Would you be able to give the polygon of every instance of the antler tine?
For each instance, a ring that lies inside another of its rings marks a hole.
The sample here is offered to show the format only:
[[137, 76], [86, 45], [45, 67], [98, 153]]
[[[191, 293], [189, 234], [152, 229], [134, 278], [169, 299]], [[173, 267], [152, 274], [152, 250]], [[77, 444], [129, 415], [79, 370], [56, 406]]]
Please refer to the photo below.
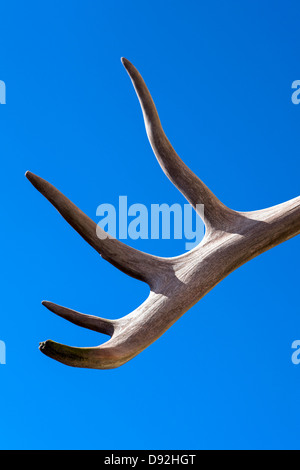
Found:
[[27, 170], [26, 176], [36, 189], [47, 198], [50, 203], [54, 206], [63, 217], [103, 258], [128, 275], [152, 285], [158, 277], [160, 272], [166, 268], [166, 259], [147, 254], [128, 246], [106, 233], [92, 220], [64, 195], [50, 183]]
[[116, 353], [110, 345], [111, 340], [108, 341], [101, 346], [93, 347], [74, 347], [55, 342], [51, 340], [47, 340], [47, 341], [40, 343], [39, 349], [45, 355], [57, 361], [69, 366], [82, 368], [101, 369], [112, 369], [124, 364], [123, 358]]
[[44, 306], [49, 310], [59, 316], [77, 325], [94, 331], [112, 336], [115, 329], [116, 321], [110, 320], [95, 316], [84, 314], [76, 311], [56, 304], [48, 301], [43, 301], [42, 304]]
[[[78, 367], [104, 369], [109, 369], [121, 365], [121, 356], [118, 361], [115, 354], [113, 354], [110, 346], [111, 340], [108, 341], [101, 346], [86, 348], [74, 347], [55, 342], [50, 339], [41, 343], [39, 348], [42, 353], [49, 357], [69, 366]], [[113, 337], [118, 321], [105, 319], [95, 316], [83, 314], [68, 308], [63, 307], [48, 301], [43, 301], [42, 304], [48, 309], [59, 316], [79, 326], [101, 333], [106, 334]]]
[[163, 171], [172, 182], [186, 198], [202, 218], [202, 213], [197, 210], [197, 205], [203, 204], [205, 208], [204, 222], [208, 228], [224, 224], [234, 216], [235, 212], [224, 205], [212, 192], [184, 163], [177, 154], [166, 136], [161, 124], [154, 102], [148, 89], [142, 77], [138, 71], [129, 60], [122, 58], [121, 60], [132, 81], [142, 109], [147, 135], [154, 153]]

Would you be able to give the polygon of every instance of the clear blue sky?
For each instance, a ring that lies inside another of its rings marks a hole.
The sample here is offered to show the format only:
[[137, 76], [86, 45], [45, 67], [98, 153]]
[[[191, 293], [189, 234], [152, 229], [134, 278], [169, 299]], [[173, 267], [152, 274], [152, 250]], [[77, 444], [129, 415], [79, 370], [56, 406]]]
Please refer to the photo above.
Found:
[[[1, 48], [0, 77], [7, 85], [7, 105], [0, 106], [1, 162], [1, 262], [2, 266], [0, 328], [0, 339], [6, 343], [7, 365], [0, 365], [0, 449], [163, 449], [299, 448], [300, 414], [300, 367], [291, 363], [291, 342], [300, 339], [299, 282], [299, 238], [288, 241], [235, 271], [188, 312], [163, 337], [137, 357], [119, 369], [103, 371], [70, 368], [45, 357], [38, 349], [39, 342], [49, 338], [75, 346], [97, 345], [104, 339], [99, 335], [66, 322], [46, 310], [40, 302], [44, 299], [85, 312], [110, 318], [122, 317], [142, 302], [148, 294], [148, 287], [120, 272], [106, 262], [73, 231], [46, 200], [23, 177], [27, 169], [52, 182], [96, 222], [96, 207], [103, 202], [116, 204], [120, 195], [127, 195], [129, 203], [186, 203], [183, 197], [162, 173], [147, 141], [138, 100], [119, 58], [124, 56], [133, 62], [142, 74], [154, 98], [167, 135], [182, 158], [227, 205], [238, 210], [252, 210], [274, 205], [299, 195], [300, 106], [291, 103], [291, 82], [300, 79], [298, 2], [262, 1], [119, 1], [10, 1], [1, 3]], [[128, 240], [131, 245], [153, 254], [172, 256], [184, 251], [184, 241]]]

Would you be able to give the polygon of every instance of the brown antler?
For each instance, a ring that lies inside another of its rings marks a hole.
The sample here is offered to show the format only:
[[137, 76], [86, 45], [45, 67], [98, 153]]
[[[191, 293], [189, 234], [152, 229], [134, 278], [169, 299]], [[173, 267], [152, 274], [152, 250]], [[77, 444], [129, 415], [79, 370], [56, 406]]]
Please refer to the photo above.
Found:
[[72, 227], [105, 259], [125, 273], [148, 284], [151, 290], [148, 299], [128, 316], [115, 320], [109, 320], [80, 313], [46, 301], [42, 304], [56, 314], [78, 325], [111, 336], [110, 340], [98, 347], [83, 348], [71, 347], [48, 340], [40, 344], [40, 350], [48, 356], [70, 366], [103, 369], [115, 368], [125, 363], [137, 355], [162, 335], [165, 331], [219, 282], [234, 270], [256, 256], [300, 233], [300, 197], [267, 209], [250, 212], [237, 212], [226, 207], [182, 161], [172, 147], [163, 130], [152, 98], [140, 74], [128, 60], [121, 59], [133, 83], [142, 108], [148, 138], [159, 163], [167, 176], [197, 211], [197, 204], [204, 204], [206, 233], [201, 243], [191, 251], [180, 256], [172, 258], [162, 258], [140, 252], [101, 232], [100, 228], [51, 184], [29, 172], [25, 173], [28, 179], [54, 206]]

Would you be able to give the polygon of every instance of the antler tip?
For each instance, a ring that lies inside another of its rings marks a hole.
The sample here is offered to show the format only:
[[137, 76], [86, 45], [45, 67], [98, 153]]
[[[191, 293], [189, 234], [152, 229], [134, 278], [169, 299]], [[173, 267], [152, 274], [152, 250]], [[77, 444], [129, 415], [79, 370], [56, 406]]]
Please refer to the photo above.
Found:
[[48, 340], [39, 343], [39, 350], [44, 354], [49, 357], [58, 360], [59, 362], [63, 362], [61, 360], [64, 356], [67, 350], [72, 350], [72, 348], [62, 344], [54, 342], [54, 341], [48, 339]]
[[121, 61], [126, 70], [128, 71], [129, 68], [134, 66], [132, 64], [128, 59], [127, 60], [124, 56], [123, 58], [122, 56]]
[[39, 345], [39, 349], [42, 351], [45, 347], [45, 345], [46, 341], [42, 342], [40, 342]]
[[29, 171], [26, 171], [25, 175], [28, 180], [30, 181], [33, 186], [37, 187], [37, 184], [41, 183], [43, 181], [40, 177], [33, 173]]

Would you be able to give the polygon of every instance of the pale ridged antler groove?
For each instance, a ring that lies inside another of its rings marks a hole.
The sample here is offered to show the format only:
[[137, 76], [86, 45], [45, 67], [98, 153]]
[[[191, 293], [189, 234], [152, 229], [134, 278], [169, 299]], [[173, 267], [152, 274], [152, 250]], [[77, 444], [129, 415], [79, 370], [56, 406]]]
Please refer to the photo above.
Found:
[[258, 255], [300, 233], [300, 197], [266, 209], [249, 212], [237, 212], [226, 207], [210, 190], [183, 162], [172, 147], [163, 130], [155, 105], [142, 77], [136, 69], [128, 60], [123, 58], [122, 62], [131, 78], [142, 108], [147, 135], [153, 150], [163, 171], [197, 211], [197, 205], [204, 204], [205, 236], [201, 243], [191, 251], [180, 256], [172, 258], [163, 258], [150, 255], [131, 248], [110, 236], [106, 237], [99, 227], [51, 184], [30, 172], [26, 173], [27, 178], [53, 205], [73, 228], [105, 259], [125, 273], [148, 284], [151, 292], [145, 302], [127, 316], [116, 320], [111, 320], [84, 314], [46, 301], [42, 304], [53, 312], [77, 325], [111, 336], [107, 342], [99, 346], [86, 348], [71, 347], [48, 340], [40, 344], [40, 350], [48, 356], [70, 366], [103, 369], [115, 368], [129, 361], [160, 337], [166, 330], [218, 283], [234, 270]]

